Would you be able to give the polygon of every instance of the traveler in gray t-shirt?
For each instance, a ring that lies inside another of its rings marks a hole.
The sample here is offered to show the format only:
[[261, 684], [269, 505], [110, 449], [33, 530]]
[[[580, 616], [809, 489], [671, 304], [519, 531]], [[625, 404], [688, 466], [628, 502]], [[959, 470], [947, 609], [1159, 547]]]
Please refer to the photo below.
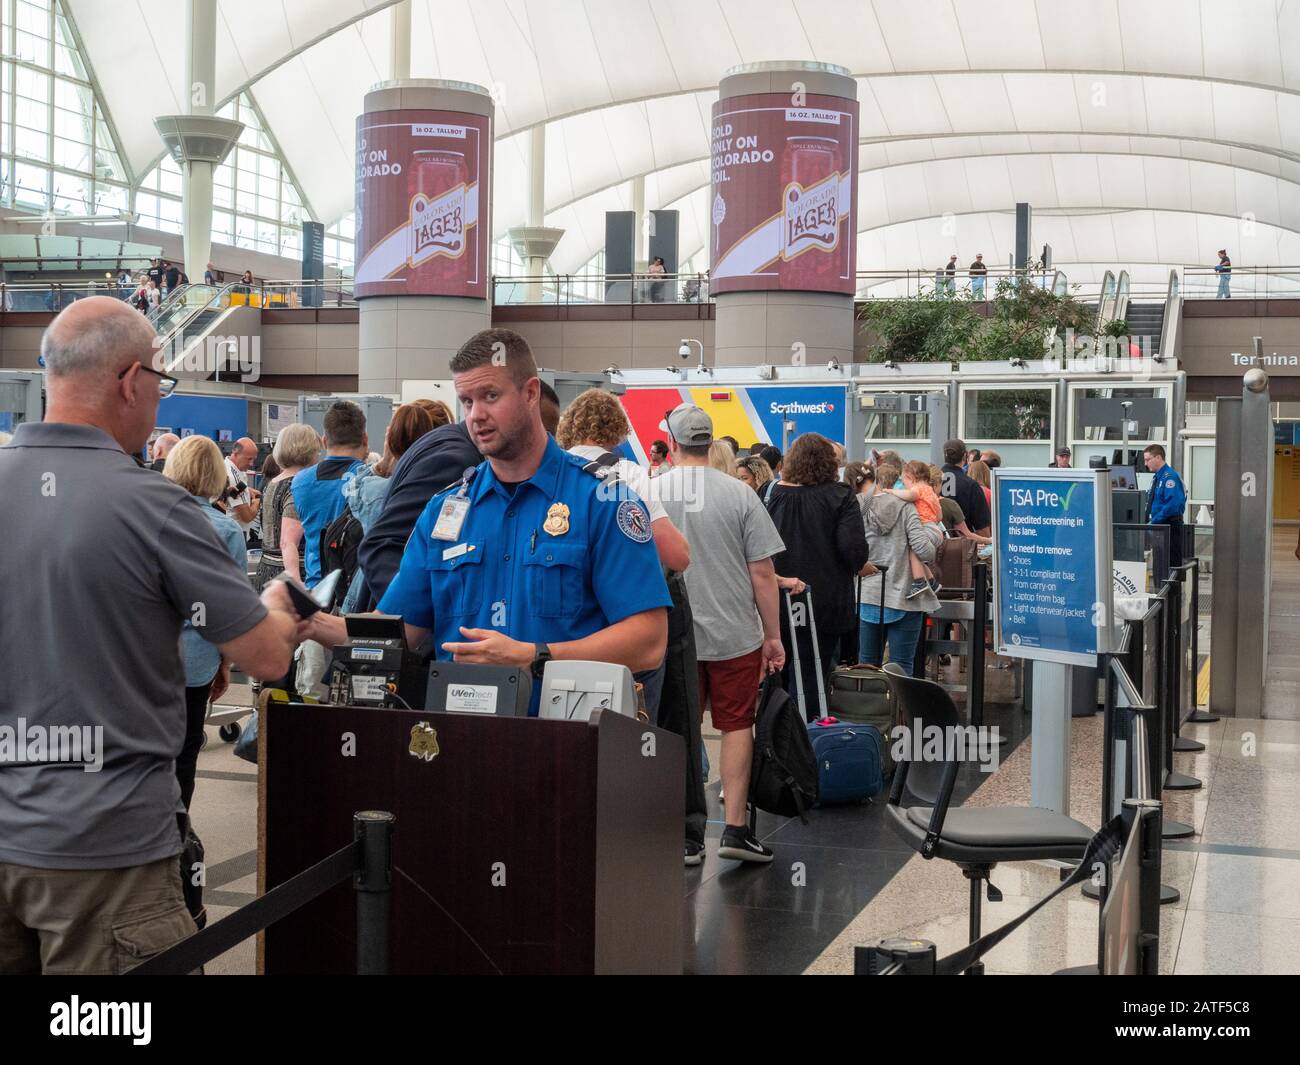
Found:
[[721, 770], [726, 824], [719, 849], [720, 857], [749, 861], [771, 862], [772, 852], [756, 839], [748, 826], [746, 812], [758, 686], [763, 676], [783, 668], [785, 656], [780, 636], [778, 579], [771, 559], [785, 548], [757, 494], [741, 481], [709, 466], [708, 452], [712, 437], [712, 419], [698, 407], [681, 403], [660, 426], [668, 432], [673, 468], [650, 481], [652, 492], [690, 547], [691, 565], [684, 575], [692, 613], [701, 691], [701, 708], [710, 703], [713, 723], [722, 734]]
[[285, 588], [277, 584], [258, 597], [189, 492], [133, 461], [155, 426], [159, 399], [176, 384], [156, 368], [155, 335], [148, 322], [126, 305], [107, 296], [78, 300], [56, 318], [42, 338], [48, 400], [45, 422], [23, 424], [0, 456], [0, 538], [7, 556], [0, 574], [0, 644], [5, 653], [0, 691], [0, 972], [116, 972], [192, 933], [194, 925], [184, 906], [177, 857], [182, 847], [177, 816], [183, 809], [174, 764], [185, 738], [186, 716], [180, 634], [184, 619], [247, 673], [264, 680], [283, 675], [288, 666], [297, 624]]

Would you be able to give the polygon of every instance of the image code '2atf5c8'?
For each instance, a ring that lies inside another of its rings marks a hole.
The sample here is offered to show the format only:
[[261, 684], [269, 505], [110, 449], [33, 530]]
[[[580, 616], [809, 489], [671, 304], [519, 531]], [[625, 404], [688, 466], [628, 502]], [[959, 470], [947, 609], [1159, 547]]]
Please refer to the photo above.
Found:
[[404, 295], [485, 296], [490, 193], [488, 117], [448, 111], [400, 110], [361, 114], [357, 120], [356, 197], [356, 258], [355, 291], [357, 296]]
[[713, 106], [711, 142], [711, 290], [718, 293], [774, 289], [852, 293], [855, 287], [856, 239], [855, 206], [857, 163], [858, 103], [852, 99], [812, 94], [795, 107], [789, 94], [755, 94], [722, 99]]

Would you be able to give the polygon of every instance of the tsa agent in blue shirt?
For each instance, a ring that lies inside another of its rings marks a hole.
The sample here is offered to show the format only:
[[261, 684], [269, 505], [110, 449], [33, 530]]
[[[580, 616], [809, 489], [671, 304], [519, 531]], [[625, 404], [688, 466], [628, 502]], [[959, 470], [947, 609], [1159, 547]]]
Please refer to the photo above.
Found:
[[1179, 474], [1168, 465], [1163, 447], [1154, 443], [1144, 450], [1144, 459], [1147, 470], [1155, 475], [1148, 499], [1148, 522], [1152, 524], [1166, 524], [1170, 526], [1170, 567], [1181, 565], [1184, 560], [1184, 538], [1183, 515], [1186, 505], [1186, 491]]
[[[543, 428], [539, 412], [540, 384], [532, 354], [521, 335], [500, 328], [474, 335], [450, 362], [470, 438], [487, 460], [432, 498], [413, 530], [398, 571], [379, 604], [379, 611], [404, 617], [408, 646], [417, 646], [432, 632], [437, 658], [529, 669], [537, 679], [550, 658], [615, 662], [635, 672], [659, 667], [664, 655], [670, 599], [653, 542], [648, 510], [629, 488], [610, 493], [588, 462], [561, 449]], [[312, 638], [334, 645], [346, 638], [342, 619], [315, 615], [311, 622]], [[535, 685], [532, 712], [536, 712], [539, 685]]]

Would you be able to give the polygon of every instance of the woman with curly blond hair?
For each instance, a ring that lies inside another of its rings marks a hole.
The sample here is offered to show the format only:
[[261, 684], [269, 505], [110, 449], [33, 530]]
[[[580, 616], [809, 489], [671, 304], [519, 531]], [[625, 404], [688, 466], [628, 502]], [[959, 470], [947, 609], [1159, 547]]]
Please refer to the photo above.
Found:
[[[561, 447], [589, 461], [597, 460], [606, 454], [614, 454], [630, 434], [631, 427], [621, 403], [612, 393], [599, 389], [589, 389], [578, 396], [562, 414], [556, 432], [556, 439]], [[661, 503], [653, 497], [648, 472], [637, 464], [620, 457], [613, 465], [618, 481], [630, 488], [649, 510], [654, 543], [662, 565], [669, 570], [682, 571], [689, 565], [690, 552], [684, 537], [668, 517]]]

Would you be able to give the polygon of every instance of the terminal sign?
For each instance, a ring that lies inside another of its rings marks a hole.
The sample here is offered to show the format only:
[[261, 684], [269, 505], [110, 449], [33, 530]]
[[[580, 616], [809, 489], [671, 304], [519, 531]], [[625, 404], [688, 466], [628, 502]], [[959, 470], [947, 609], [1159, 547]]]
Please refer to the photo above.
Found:
[[995, 629], [999, 654], [1074, 664], [1096, 664], [1096, 656], [1109, 648], [1112, 584], [1110, 545], [1109, 487], [1096, 470], [1008, 470], [997, 470], [994, 483], [995, 573]]

